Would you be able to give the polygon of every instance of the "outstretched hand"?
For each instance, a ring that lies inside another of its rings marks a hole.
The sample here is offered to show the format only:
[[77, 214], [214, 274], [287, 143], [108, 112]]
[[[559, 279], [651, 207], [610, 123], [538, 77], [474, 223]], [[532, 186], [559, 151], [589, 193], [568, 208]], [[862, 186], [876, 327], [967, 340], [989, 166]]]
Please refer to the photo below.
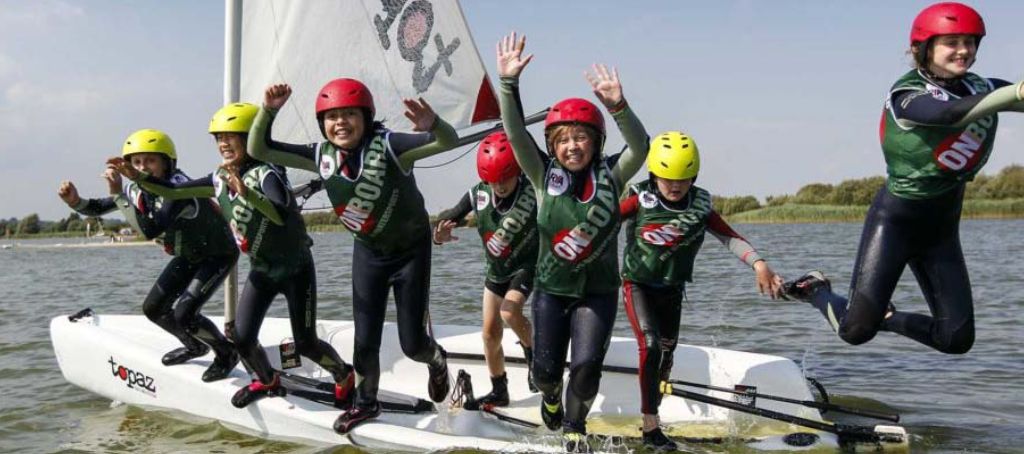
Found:
[[263, 105], [265, 109], [274, 110], [279, 110], [287, 101], [292, 93], [292, 90], [288, 84], [272, 84], [266, 88], [264, 95], [264, 100]]
[[127, 178], [134, 181], [139, 179], [141, 176], [140, 172], [136, 169], [128, 162], [124, 158], [119, 156], [115, 156], [108, 159], [106, 163], [108, 169], [112, 169]]
[[81, 199], [76, 187], [71, 181], [63, 180], [58, 189], [58, 195], [68, 206], [73, 208], [80, 203]]
[[456, 222], [449, 220], [442, 220], [438, 222], [433, 237], [435, 243], [445, 243], [458, 240], [458, 237], [452, 236], [452, 229], [456, 226]]
[[594, 74], [584, 71], [584, 75], [592, 87], [594, 93], [606, 108], [611, 108], [620, 104], [623, 100], [623, 95], [622, 88], [617, 71], [613, 66], [610, 71], [604, 64], [594, 64], [592, 67]]
[[102, 176], [108, 185], [108, 193], [111, 195], [116, 195], [122, 193], [122, 177], [118, 170], [108, 164], [107, 169], [103, 172]]
[[500, 77], [518, 77], [533, 58], [533, 54], [522, 56], [525, 45], [526, 37], [524, 35], [517, 40], [517, 35], [515, 31], [501, 39], [496, 47], [498, 73]]
[[413, 130], [419, 132], [425, 132], [430, 131], [436, 120], [437, 116], [430, 105], [422, 98], [418, 98], [418, 100], [408, 99], [403, 99], [406, 108], [405, 117], [411, 121], [414, 126]]
[[767, 264], [764, 260], [760, 260], [754, 263], [754, 268], [756, 275], [757, 284], [759, 293], [763, 295], [768, 295], [773, 299], [781, 298], [782, 294], [783, 278], [774, 272]]
[[239, 169], [237, 165], [224, 163], [218, 166], [226, 172], [226, 175], [221, 175], [220, 177], [232, 192], [244, 198], [247, 194], [248, 189], [244, 184], [239, 174]]

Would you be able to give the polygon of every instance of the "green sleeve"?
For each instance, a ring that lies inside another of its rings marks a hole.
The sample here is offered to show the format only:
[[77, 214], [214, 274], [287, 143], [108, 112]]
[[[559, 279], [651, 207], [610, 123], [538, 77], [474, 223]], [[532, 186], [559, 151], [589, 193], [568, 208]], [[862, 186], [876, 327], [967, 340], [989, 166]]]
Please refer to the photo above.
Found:
[[999, 88], [995, 90], [981, 100], [957, 123], [951, 126], [959, 128], [964, 127], [980, 118], [1002, 111], [1011, 110], [1018, 110], [1021, 106], [1022, 102], [1018, 95], [1021, 86], [1024, 82], [1020, 82], [1015, 84]]
[[499, 101], [502, 124], [507, 135], [517, 161], [526, 176], [530, 181], [536, 191], [542, 190], [545, 167], [545, 163], [541, 158], [542, 152], [537, 147], [526, 128], [518, 92], [518, 77], [502, 77], [499, 89]]
[[257, 210], [273, 223], [279, 226], [284, 226], [284, 221], [277, 207], [259, 191], [250, 187], [242, 198], [248, 202], [253, 208]]
[[171, 187], [161, 184], [154, 179], [146, 172], [140, 172], [139, 178], [135, 180], [137, 184], [145, 190], [153, 194], [164, 198], [168, 200], [176, 200], [194, 198], [209, 198], [215, 196], [215, 190], [212, 185], [208, 185], [179, 188]]
[[612, 175], [619, 187], [624, 187], [629, 180], [641, 167], [646, 159], [649, 146], [649, 138], [644, 127], [628, 104], [624, 109], [611, 114], [615, 121], [626, 143], [627, 147], [612, 170]]
[[256, 160], [293, 168], [314, 172], [318, 171], [317, 163], [305, 157], [271, 147], [268, 141], [268, 132], [277, 112], [261, 107], [254, 120], [254, 124], [250, 130], [247, 143], [247, 153]]
[[400, 165], [403, 171], [408, 172], [412, 167], [415, 161], [435, 155], [452, 149], [457, 146], [458, 136], [454, 128], [438, 115], [431, 129], [431, 131], [436, 139], [432, 142], [407, 151], [401, 154], [398, 159]]

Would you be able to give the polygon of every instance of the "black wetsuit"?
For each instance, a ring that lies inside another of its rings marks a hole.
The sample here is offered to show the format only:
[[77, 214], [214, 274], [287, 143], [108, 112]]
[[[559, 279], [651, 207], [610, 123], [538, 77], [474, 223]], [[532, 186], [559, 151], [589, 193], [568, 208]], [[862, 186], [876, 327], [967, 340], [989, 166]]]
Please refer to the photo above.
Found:
[[179, 197], [191, 194], [216, 195], [224, 216], [229, 219], [241, 249], [250, 256], [251, 268], [239, 301], [235, 320], [236, 344], [242, 359], [264, 385], [273, 382], [275, 374], [258, 339], [259, 331], [270, 305], [279, 293], [286, 297], [296, 351], [331, 373], [337, 383], [341, 383], [350, 370], [331, 345], [316, 336], [316, 276], [310, 247], [312, 243], [305, 231], [305, 226], [282, 170], [266, 164], [250, 160], [243, 164], [239, 172], [249, 189], [260, 200], [248, 204], [229, 190], [219, 177], [212, 174], [203, 178], [175, 185], [149, 176], [142, 184], [150, 191], [162, 191], [169, 197]]
[[[997, 89], [1010, 85], [1006, 81], [969, 75], [975, 86], [966, 79], [939, 81], [912, 72], [903, 77], [891, 92], [883, 118], [881, 137], [889, 166], [889, 181], [877, 194], [867, 214], [850, 285], [849, 300], [820, 286], [812, 293], [812, 302], [837, 329], [839, 336], [851, 345], [870, 341], [881, 330], [892, 331], [945, 353], [963, 354], [970, 350], [975, 339], [972, 292], [959, 238], [959, 226], [965, 185], [981, 167], [990, 152], [991, 137], [995, 134], [995, 114], [975, 120], [966, 129], [955, 127], [980, 101]], [[932, 315], [896, 311], [886, 320], [886, 313], [896, 308], [891, 304], [892, 294], [907, 264], [912, 269]], [[970, 159], [944, 160], [942, 151], [968, 150]], [[950, 147], [952, 140], [966, 141], [969, 147], [955, 143]], [[949, 168], [951, 164], [963, 163], [963, 168]]]
[[[163, 200], [130, 184], [126, 188], [121, 208], [130, 224], [148, 239], [162, 238], [165, 251], [173, 257], [156, 280], [143, 303], [143, 311], [147, 318], [180, 340], [184, 346], [193, 351], [199, 350], [197, 340], [209, 345], [219, 355], [228, 355], [234, 348], [214, 323], [200, 313], [202, 307], [219, 287], [236, 261], [239, 253], [233, 242], [228, 226], [216, 211], [212, 201], [206, 198], [193, 198], [177, 200]], [[75, 210], [88, 216], [100, 216], [120, 208], [114, 197], [83, 200]], [[173, 181], [186, 182], [189, 177], [177, 170], [171, 177]]]

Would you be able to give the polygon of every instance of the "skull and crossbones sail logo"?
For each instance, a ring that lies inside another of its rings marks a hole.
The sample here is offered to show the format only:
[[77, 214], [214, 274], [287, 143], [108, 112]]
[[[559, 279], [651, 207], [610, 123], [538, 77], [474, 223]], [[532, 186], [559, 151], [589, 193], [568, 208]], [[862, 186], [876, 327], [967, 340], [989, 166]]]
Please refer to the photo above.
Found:
[[397, 18], [397, 46], [402, 58], [414, 64], [412, 76], [413, 86], [418, 94], [429, 90], [437, 71], [443, 68], [447, 76], [452, 76], [453, 66], [450, 58], [460, 46], [461, 40], [456, 36], [446, 46], [440, 33], [434, 34], [433, 40], [438, 52], [436, 61], [428, 66], [424, 62], [424, 50], [429, 43], [434, 23], [433, 5], [428, 0], [415, 0], [411, 2], [404, 0], [381, 0], [386, 18], [377, 13], [373, 19], [381, 45], [386, 51], [391, 48], [392, 43], [388, 33]]

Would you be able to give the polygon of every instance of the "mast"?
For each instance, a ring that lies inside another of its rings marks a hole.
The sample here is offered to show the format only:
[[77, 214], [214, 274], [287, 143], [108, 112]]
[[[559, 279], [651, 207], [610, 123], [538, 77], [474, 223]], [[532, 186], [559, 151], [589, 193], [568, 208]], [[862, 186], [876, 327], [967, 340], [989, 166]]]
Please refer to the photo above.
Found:
[[[223, 103], [225, 105], [239, 100], [240, 93], [241, 37], [241, 24], [242, 0], [225, 0], [225, 29]], [[237, 302], [238, 275], [236, 262], [224, 283], [224, 320], [226, 326], [233, 326]]]

